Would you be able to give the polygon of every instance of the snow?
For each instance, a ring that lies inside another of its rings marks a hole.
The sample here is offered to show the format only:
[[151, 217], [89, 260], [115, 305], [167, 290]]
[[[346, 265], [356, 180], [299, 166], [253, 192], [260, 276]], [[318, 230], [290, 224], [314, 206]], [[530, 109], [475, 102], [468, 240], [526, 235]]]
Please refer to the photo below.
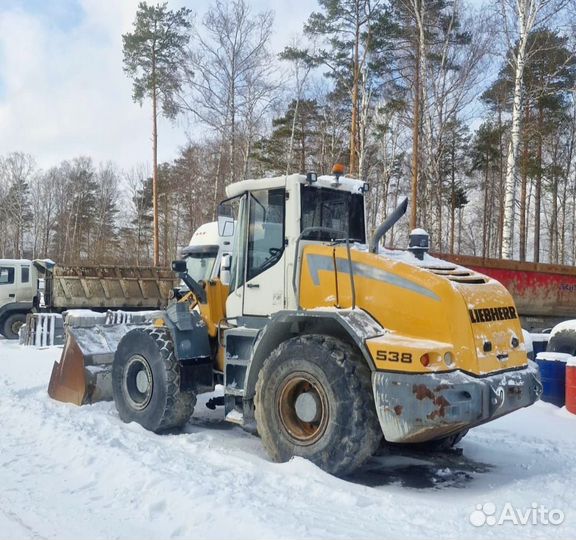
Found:
[[556, 334], [561, 331], [565, 330], [569, 330], [576, 331], [576, 320], [572, 319], [573, 320], [569, 320], [563, 321], [555, 326], [553, 328], [550, 333], [550, 338], [551, 338]]
[[[435, 269], [454, 270], [468, 270], [458, 265], [432, 256], [427, 253], [423, 253], [423, 259], [421, 260], [415, 257], [413, 253], [409, 250], [391, 249], [380, 246], [378, 246], [378, 255], [385, 257], [394, 261], [425, 268], [430, 267]], [[351, 245], [351, 249], [363, 252], [368, 252], [368, 245], [356, 242]]]
[[533, 334], [524, 329], [522, 329], [525, 351], [528, 353], [533, 353]]
[[432, 256], [427, 253], [423, 253], [423, 259], [421, 260], [415, 257], [412, 252], [405, 250], [394, 250], [380, 247], [378, 253], [380, 255], [393, 260], [397, 262], [401, 262], [415, 266], [424, 267], [432, 267], [436, 269], [449, 269], [454, 270], [459, 269], [463, 269], [463, 267], [457, 265]]
[[75, 321], [80, 320], [87, 318], [92, 318], [95, 320], [102, 321], [102, 325], [106, 318], [106, 312], [99, 312], [88, 309], [72, 309], [64, 312], [66, 321], [69, 324]]
[[541, 352], [537, 354], [537, 360], [557, 361], [566, 363], [567, 361], [573, 359], [572, 355], [565, 353], [555, 352], [551, 352], [545, 351], [547, 352]]
[[[576, 416], [543, 402], [471, 431], [459, 445], [464, 453], [430, 454], [397, 450], [374, 458], [364, 469], [349, 479], [334, 478], [301, 458], [280, 465], [269, 461], [258, 438], [224, 421], [222, 407], [210, 412], [204, 405], [211, 395], [201, 396], [194, 417], [182, 432], [156, 436], [135, 424], [122, 424], [112, 402], [80, 407], [53, 401], [45, 393], [53, 361], [59, 359], [60, 348], [37, 350], [0, 339], [0, 414], [2, 429], [0, 440], [0, 535], [1, 539], [46, 538], [78, 539], [193, 538], [533, 538], [567, 538], [576, 536], [576, 509], [573, 481], [576, 476]], [[490, 502], [500, 509], [507, 503], [525, 512], [535, 503], [566, 514], [562, 525], [471, 525], [470, 516], [477, 506]]]

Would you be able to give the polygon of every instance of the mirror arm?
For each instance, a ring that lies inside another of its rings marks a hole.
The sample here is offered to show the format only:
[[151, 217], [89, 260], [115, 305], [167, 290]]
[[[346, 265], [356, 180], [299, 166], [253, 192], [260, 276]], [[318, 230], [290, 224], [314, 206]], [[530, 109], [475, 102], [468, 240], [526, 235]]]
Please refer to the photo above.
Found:
[[205, 291], [198, 282], [191, 277], [187, 272], [179, 273], [179, 276], [189, 289], [195, 296], [199, 303], [203, 304], [207, 304], [206, 293]]

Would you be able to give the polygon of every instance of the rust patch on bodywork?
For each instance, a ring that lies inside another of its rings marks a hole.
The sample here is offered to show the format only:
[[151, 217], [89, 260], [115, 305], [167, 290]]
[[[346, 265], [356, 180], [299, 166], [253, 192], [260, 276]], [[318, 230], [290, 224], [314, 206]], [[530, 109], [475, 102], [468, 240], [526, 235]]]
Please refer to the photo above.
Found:
[[394, 407], [394, 411], [398, 417], [399, 416], [402, 414], [403, 406], [399, 405], [397, 405]]
[[435, 407], [433, 411], [426, 415], [428, 419], [433, 420], [436, 418], [444, 418], [446, 413], [446, 409], [450, 404], [448, 400], [440, 393], [450, 388], [450, 385], [438, 385], [432, 391], [426, 384], [419, 384], [417, 385], [413, 385], [412, 390], [416, 398], [421, 401], [425, 399], [430, 399]]
[[450, 404], [444, 396], [439, 396], [432, 400], [437, 409], [431, 412], [427, 417], [431, 420], [436, 419], [434, 418], [438, 417], [444, 418], [446, 412], [445, 410]]
[[413, 385], [412, 390], [418, 400], [422, 400], [426, 398], [434, 400], [434, 395], [432, 391], [424, 384], [420, 384], [416, 385]]

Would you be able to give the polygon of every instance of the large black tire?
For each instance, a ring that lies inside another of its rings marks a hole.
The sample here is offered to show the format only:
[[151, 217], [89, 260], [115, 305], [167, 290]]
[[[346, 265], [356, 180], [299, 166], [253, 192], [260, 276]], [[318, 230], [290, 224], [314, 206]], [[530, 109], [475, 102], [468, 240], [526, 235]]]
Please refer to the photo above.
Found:
[[14, 313], [9, 315], [4, 319], [1, 332], [7, 339], [14, 340], [18, 339], [19, 335], [19, 330], [22, 325], [26, 323], [26, 313]]
[[377, 449], [382, 438], [373, 398], [370, 371], [364, 360], [352, 347], [332, 337], [320, 335], [305, 335], [288, 340], [275, 349], [266, 361], [259, 375], [256, 387], [255, 410], [258, 432], [271, 459], [278, 462], [284, 462], [295, 456], [305, 457], [327, 472], [340, 476], [350, 474], [364, 463]]
[[133, 329], [122, 338], [115, 354], [112, 370], [112, 386], [114, 400], [121, 419], [125, 422], [136, 422], [152, 432], [159, 432], [183, 426], [192, 415], [196, 401], [196, 394], [192, 390], [181, 391], [180, 386], [180, 366], [174, 354], [172, 339], [169, 332], [162, 328]]
[[546, 351], [551, 352], [566, 353], [575, 356], [576, 354], [576, 330], [570, 329], [566, 329], [558, 332], [551, 337], [548, 343]]

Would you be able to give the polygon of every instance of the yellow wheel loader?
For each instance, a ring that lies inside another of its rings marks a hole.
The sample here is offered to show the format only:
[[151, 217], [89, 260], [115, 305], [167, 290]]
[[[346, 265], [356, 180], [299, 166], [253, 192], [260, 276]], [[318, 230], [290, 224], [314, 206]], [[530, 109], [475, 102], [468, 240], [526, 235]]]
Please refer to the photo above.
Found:
[[257, 432], [272, 460], [283, 461], [302, 455], [330, 473], [345, 476], [361, 466], [384, 440], [390, 443], [454, 443], [470, 428], [536, 402], [542, 390], [536, 365], [527, 358], [520, 324], [511, 295], [498, 282], [483, 275], [428, 256], [425, 231], [413, 231], [409, 251], [390, 251], [379, 247], [383, 236], [406, 210], [406, 201], [385, 221], [370, 240], [366, 238], [364, 200], [368, 184], [339, 175], [321, 176], [311, 173], [237, 182], [229, 187], [219, 210], [220, 236], [230, 240], [229, 254], [221, 256], [220, 277], [198, 282], [189, 275], [185, 261], [175, 261], [172, 266], [187, 286], [165, 311], [125, 333], [120, 340], [112, 364], [112, 393], [122, 421], [137, 422], [156, 433], [184, 425], [192, 413], [199, 393], [212, 391], [217, 383], [223, 383], [225, 419]]

